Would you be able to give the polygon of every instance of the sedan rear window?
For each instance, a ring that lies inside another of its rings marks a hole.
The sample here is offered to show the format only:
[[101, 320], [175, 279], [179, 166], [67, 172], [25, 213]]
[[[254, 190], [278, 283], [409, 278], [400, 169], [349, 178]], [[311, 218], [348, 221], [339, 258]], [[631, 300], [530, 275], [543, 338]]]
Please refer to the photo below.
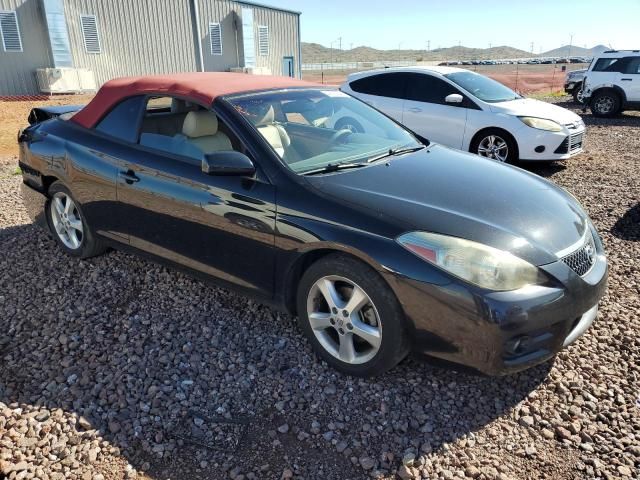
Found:
[[137, 141], [137, 123], [144, 104], [145, 97], [141, 95], [128, 98], [120, 103], [109, 112], [98, 124], [95, 128], [101, 132], [116, 138], [132, 143]]
[[357, 80], [352, 81], [349, 85], [354, 92], [371, 95], [395, 98], [403, 98], [407, 78], [407, 74], [400, 72], [393, 72], [367, 76]]

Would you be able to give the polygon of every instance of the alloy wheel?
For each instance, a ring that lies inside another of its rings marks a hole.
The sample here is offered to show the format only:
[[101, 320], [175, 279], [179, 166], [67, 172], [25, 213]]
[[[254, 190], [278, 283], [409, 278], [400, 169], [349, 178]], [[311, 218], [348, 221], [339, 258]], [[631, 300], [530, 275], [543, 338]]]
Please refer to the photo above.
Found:
[[600, 114], [605, 115], [611, 113], [614, 107], [615, 101], [611, 96], [605, 95], [599, 97], [596, 101], [594, 106], [596, 111]]
[[496, 160], [502, 162], [506, 162], [509, 154], [509, 150], [507, 142], [499, 136], [495, 135], [490, 135], [480, 140], [478, 147], [478, 155]]
[[51, 201], [51, 217], [54, 229], [61, 242], [69, 249], [74, 250], [80, 248], [84, 235], [82, 220], [78, 209], [71, 197], [63, 192], [56, 192]]
[[380, 349], [382, 338], [382, 326], [378, 312], [371, 299], [364, 290], [352, 281], [346, 278], [338, 276], [326, 276], [319, 279], [312, 285], [307, 298], [307, 314], [311, 328], [320, 345], [329, 353], [336, 358], [348, 364], [360, 364], [365, 363], [372, 359]]

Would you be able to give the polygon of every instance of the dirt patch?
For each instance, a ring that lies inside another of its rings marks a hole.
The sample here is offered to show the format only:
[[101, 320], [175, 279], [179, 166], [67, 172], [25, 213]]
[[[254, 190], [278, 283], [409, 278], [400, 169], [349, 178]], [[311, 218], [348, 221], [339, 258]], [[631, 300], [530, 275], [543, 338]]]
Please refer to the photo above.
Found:
[[17, 136], [20, 129], [28, 125], [27, 118], [32, 108], [40, 106], [52, 106], [63, 105], [86, 104], [94, 95], [63, 95], [65, 96], [41, 97], [17, 97], [9, 99], [0, 99], [0, 162], [3, 156], [17, 155], [18, 151], [17, 142]]

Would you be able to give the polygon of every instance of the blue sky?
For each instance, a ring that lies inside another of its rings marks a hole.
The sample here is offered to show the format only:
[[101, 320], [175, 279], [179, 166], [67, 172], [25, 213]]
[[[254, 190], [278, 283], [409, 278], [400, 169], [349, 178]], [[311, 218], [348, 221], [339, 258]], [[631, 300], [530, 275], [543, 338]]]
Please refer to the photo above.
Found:
[[509, 45], [529, 52], [533, 41], [535, 54], [569, 43], [572, 33], [574, 45], [591, 47], [597, 44], [609, 45], [619, 49], [640, 48], [640, 31], [638, 25], [640, 14], [640, 0], [612, 0], [608, 1], [580, 0], [479, 0], [299, 0], [262, 0], [266, 3], [302, 12], [302, 41], [338, 46], [337, 38], [342, 37], [342, 47], [365, 45], [380, 49], [405, 48], [425, 48], [429, 40], [432, 49], [460, 44], [471, 47], [486, 48], [492, 45]]

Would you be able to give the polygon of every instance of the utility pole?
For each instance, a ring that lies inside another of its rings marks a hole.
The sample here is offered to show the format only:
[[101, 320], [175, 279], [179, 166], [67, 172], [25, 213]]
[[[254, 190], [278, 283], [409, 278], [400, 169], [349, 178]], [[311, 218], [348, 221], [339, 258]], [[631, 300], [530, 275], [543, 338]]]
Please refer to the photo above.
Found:
[[573, 37], [575, 35], [571, 34], [570, 37], [569, 49], [568, 53], [568, 57], [571, 57], [571, 53]]
[[430, 51], [430, 40], [428, 40], [427, 43], [427, 51]]
[[493, 48], [492, 47], [492, 43], [489, 43], [489, 49]]
[[534, 52], [534, 42], [531, 42], [531, 53], [533, 56]]
[[342, 50], [342, 37], [340, 37], [338, 38], [339, 42], [339, 50]]

